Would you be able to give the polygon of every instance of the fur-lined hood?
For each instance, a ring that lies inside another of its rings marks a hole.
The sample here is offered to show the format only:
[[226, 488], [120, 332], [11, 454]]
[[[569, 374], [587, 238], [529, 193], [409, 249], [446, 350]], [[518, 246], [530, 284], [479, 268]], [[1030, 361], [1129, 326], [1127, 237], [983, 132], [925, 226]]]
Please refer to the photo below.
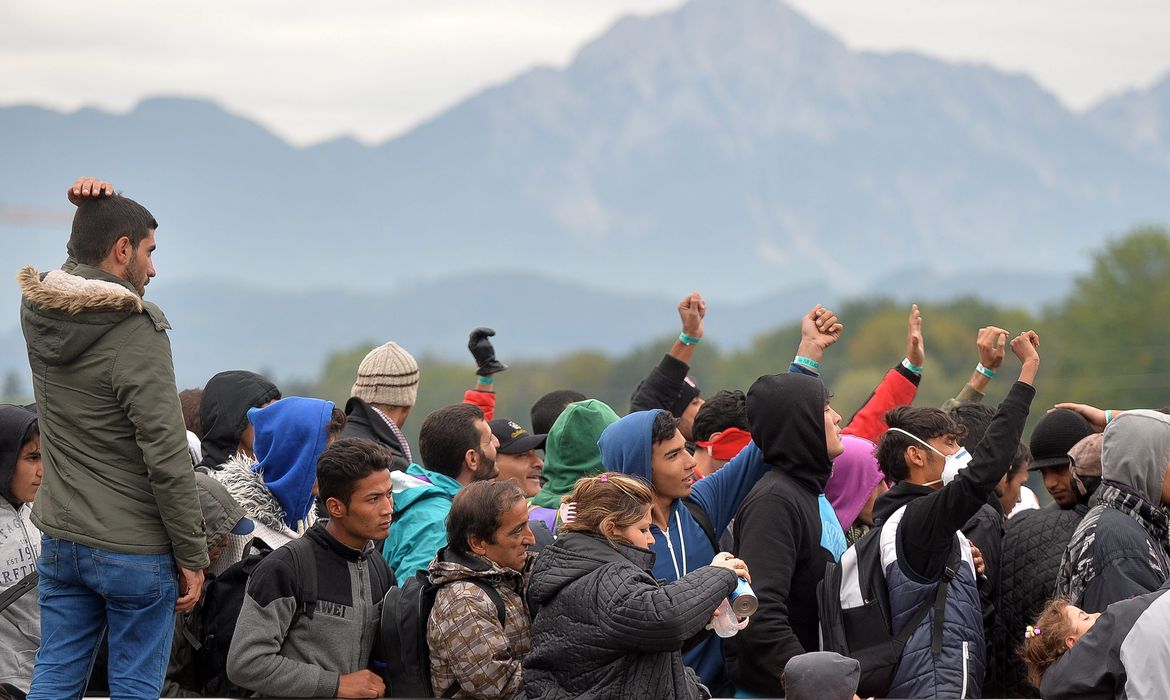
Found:
[[[30, 266], [21, 269], [18, 274], [17, 281], [26, 300], [46, 310], [60, 311], [73, 315], [88, 312], [115, 311], [142, 312], [144, 300], [126, 285], [105, 279], [68, 273], [62, 270], [55, 270], [42, 275], [34, 268]], [[81, 265], [73, 269], [78, 272]]]
[[216, 470], [211, 472], [211, 476], [223, 484], [228, 492], [245, 510], [250, 518], [278, 532], [294, 537], [304, 534], [317, 520], [316, 512], [311, 510], [306, 520], [299, 522], [296, 531], [290, 530], [283, 521], [285, 514], [277, 500], [266, 486], [260, 473], [253, 470], [257, 462], [242, 453], [238, 453]]
[[169, 330], [170, 325], [158, 307], [144, 300], [125, 281], [97, 268], [86, 265], [77, 265], [69, 271], [57, 270], [42, 274], [32, 267], [24, 267], [16, 277], [22, 293], [22, 321], [29, 350], [48, 365], [62, 365], [72, 362], [112, 329], [133, 316], [146, 313], [157, 331]]

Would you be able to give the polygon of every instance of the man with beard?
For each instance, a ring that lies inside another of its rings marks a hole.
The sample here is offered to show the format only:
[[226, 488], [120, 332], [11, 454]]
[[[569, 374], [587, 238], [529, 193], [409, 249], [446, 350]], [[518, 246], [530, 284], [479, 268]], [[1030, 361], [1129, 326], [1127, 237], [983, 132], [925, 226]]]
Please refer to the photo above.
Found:
[[396, 471], [391, 475], [394, 481], [395, 523], [383, 548], [383, 555], [395, 573], [400, 586], [421, 570], [425, 570], [438, 551], [447, 544], [445, 521], [454, 497], [462, 487], [473, 482], [492, 479], [499, 473], [495, 463], [499, 441], [493, 434], [480, 408], [467, 404], [454, 404], [439, 409], [428, 415], [421, 426], [419, 444], [423, 466], [412, 464], [404, 471]]
[[39, 562], [42, 639], [29, 697], [40, 698], [80, 697], [104, 627], [110, 631], [110, 695], [129, 698], [157, 698], [161, 691], [171, 644], [175, 611], [188, 612], [199, 599], [208, 555], [167, 335], [170, 325], [160, 309], [142, 298], [154, 270], [156, 219], [138, 203], [114, 193], [107, 182], [79, 180], [68, 194], [77, 207], [68, 247], [70, 259], [65, 268], [42, 275], [29, 266], [18, 274], [23, 295], [21, 316], [40, 419], [43, 453], [43, 478], [31, 519], [44, 534]]

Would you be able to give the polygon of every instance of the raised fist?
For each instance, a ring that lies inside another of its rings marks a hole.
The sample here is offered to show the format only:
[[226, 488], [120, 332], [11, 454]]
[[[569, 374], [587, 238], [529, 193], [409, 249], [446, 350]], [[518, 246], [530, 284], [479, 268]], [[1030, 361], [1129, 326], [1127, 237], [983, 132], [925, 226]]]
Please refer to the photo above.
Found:
[[506, 370], [508, 366], [496, 359], [495, 351], [489, 337], [496, 335], [492, 328], [480, 327], [473, 330], [469, 336], [468, 348], [477, 364], [477, 375], [486, 377]]

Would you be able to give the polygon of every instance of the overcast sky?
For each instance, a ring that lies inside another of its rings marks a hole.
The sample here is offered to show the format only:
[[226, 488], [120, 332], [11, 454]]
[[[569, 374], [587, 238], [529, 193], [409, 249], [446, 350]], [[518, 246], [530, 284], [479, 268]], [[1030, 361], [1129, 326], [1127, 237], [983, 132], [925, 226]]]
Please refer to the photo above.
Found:
[[[0, 104], [39, 104], [67, 110], [86, 104], [124, 112], [143, 97], [162, 94], [213, 98], [228, 109], [257, 120], [293, 142], [307, 144], [345, 133], [375, 143], [400, 133], [479, 90], [505, 80], [535, 65], [565, 66], [580, 47], [625, 14], [661, 12], [681, 4], [676, 0], [311, 0], [199, 0], [182, 4], [155, 0], [107, 0], [98, 4], [49, 0], [0, 0]], [[1080, 110], [1109, 94], [1148, 86], [1170, 70], [1170, 0], [790, 0], [793, 6], [856, 49], [913, 50], [948, 60], [975, 61], [1030, 75], [1070, 106]]]

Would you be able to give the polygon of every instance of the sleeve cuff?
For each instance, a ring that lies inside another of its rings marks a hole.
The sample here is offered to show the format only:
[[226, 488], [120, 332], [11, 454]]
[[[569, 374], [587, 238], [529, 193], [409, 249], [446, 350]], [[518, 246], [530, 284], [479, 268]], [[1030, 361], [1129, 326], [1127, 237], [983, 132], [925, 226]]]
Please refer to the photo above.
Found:
[[658, 367], [659, 371], [669, 379], [680, 383], [685, 381], [687, 375], [690, 369], [688, 364], [666, 353], [663, 358]]
[[903, 365], [899, 364], [892, 369], [915, 386], [919, 386], [922, 376], [909, 370]]

